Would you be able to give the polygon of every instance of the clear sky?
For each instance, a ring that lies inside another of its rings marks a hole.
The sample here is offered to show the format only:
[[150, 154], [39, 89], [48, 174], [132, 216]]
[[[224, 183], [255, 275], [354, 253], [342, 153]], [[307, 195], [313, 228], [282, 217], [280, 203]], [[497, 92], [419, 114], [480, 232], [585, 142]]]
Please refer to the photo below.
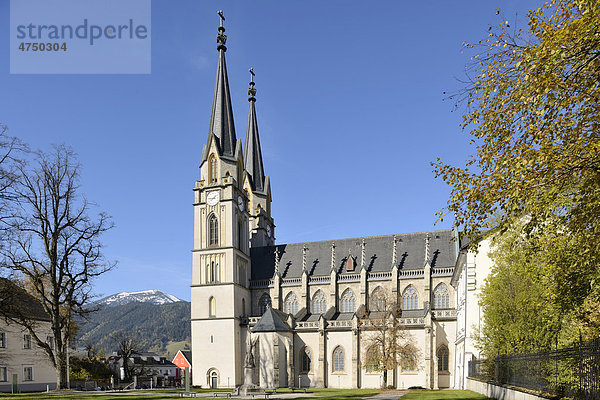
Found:
[[[450, 162], [462, 162], [470, 152], [466, 133], [459, 128], [462, 112], [443, 93], [458, 90], [468, 56], [461, 53], [461, 42], [485, 39], [490, 25], [499, 23], [502, 16], [525, 26], [527, 9], [542, 3], [529, 0], [493, 1], [481, 0], [459, 1], [237, 1], [153, 0], [152, 5], [152, 73], [148, 75], [9, 75], [8, 28], [0, 29], [0, 46], [4, 47], [0, 65], [0, 122], [9, 126], [10, 134], [21, 138], [35, 148], [48, 149], [52, 143], [66, 143], [73, 147], [83, 164], [82, 179], [85, 195], [113, 217], [116, 227], [104, 237], [107, 258], [120, 262], [118, 268], [95, 281], [97, 294], [107, 295], [122, 291], [159, 289], [189, 301], [193, 228], [192, 188], [199, 175], [201, 152], [207, 136], [217, 60], [216, 41], [219, 8], [224, 10], [228, 52], [227, 61], [237, 137], [244, 140], [248, 107], [247, 92], [250, 65], [256, 70], [257, 110], [265, 173], [271, 177], [272, 207], [278, 244], [451, 228], [450, 218], [434, 226], [436, 212], [445, 206], [449, 190], [441, 180], [434, 178], [430, 163], [438, 157]], [[9, 27], [9, 0], [0, 0], [0, 25]]]

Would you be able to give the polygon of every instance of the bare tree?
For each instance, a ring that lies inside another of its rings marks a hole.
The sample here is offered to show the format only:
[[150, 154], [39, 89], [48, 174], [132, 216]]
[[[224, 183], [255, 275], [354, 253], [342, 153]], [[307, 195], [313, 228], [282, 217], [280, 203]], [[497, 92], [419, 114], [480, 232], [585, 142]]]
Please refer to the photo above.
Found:
[[90, 218], [90, 205], [81, 193], [79, 181], [79, 165], [72, 150], [65, 145], [55, 147], [52, 153], [37, 152], [31, 167], [19, 163], [15, 169], [18, 179], [14, 188], [14, 212], [1, 221], [9, 237], [0, 251], [4, 265], [23, 281], [28, 291], [38, 300], [49, 317], [53, 336], [52, 343], [37, 334], [35, 321], [24, 317], [12, 319], [27, 329], [40, 348], [44, 350], [57, 371], [57, 388], [66, 388], [68, 380], [68, 346], [77, 329], [72, 319], [76, 316], [83, 316], [91, 311], [88, 305], [91, 295], [91, 280], [109, 270], [115, 265], [106, 262], [102, 254], [101, 235], [114, 225], [104, 212]]
[[361, 321], [361, 328], [365, 334], [363, 339], [365, 366], [367, 370], [381, 372], [383, 376], [383, 388], [388, 386], [388, 371], [394, 370], [400, 366], [411, 367], [417, 358], [416, 349], [411, 342], [411, 336], [399, 320], [402, 311], [396, 294], [379, 289], [370, 300], [368, 313]]
[[[7, 220], [13, 215], [13, 202], [16, 197], [14, 190], [14, 186], [18, 180], [19, 173], [19, 167], [23, 166], [24, 162], [24, 157], [28, 150], [26, 145], [17, 138], [8, 135], [8, 127], [0, 123], [0, 222]], [[7, 225], [0, 223], [0, 238], [3, 242], [6, 239]]]
[[118, 350], [118, 354], [122, 357], [123, 362], [124, 378], [125, 381], [130, 381], [132, 377], [135, 372], [133, 366], [129, 366], [129, 358], [133, 355], [139, 352], [140, 345], [136, 339], [131, 333], [120, 330], [115, 332], [111, 335], [117, 346]]

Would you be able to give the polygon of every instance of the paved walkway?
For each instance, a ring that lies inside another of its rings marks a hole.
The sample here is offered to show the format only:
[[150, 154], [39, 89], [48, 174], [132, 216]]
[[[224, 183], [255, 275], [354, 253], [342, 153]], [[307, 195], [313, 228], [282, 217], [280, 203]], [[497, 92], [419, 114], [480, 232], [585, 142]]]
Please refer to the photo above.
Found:
[[395, 392], [389, 391], [391, 392], [384, 392], [370, 397], [366, 397], [366, 399], [381, 400], [396, 400], [400, 397], [407, 393], [406, 391], [393, 391]]

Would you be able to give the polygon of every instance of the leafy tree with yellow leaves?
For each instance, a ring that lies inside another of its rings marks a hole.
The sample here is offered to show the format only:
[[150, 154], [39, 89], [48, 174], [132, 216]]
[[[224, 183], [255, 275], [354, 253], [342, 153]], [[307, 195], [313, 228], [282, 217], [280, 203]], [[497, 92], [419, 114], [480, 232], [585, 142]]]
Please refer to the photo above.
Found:
[[449, 165], [438, 159], [433, 165], [435, 173], [452, 187], [447, 209], [440, 213], [440, 219], [447, 212], [453, 213], [457, 224], [473, 239], [483, 230], [490, 228], [492, 217], [500, 235], [517, 221], [526, 220], [523, 229], [528, 245], [538, 256], [541, 272], [548, 280], [551, 290], [551, 299], [562, 313], [576, 323], [585, 323], [590, 335], [598, 335], [598, 321], [594, 321], [593, 307], [600, 299], [600, 98], [600, 5], [597, 0], [553, 0], [527, 14], [528, 29], [511, 28], [506, 20], [484, 40], [476, 44], [465, 44], [470, 49], [477, 52], [468, 70], [472, 79], [463, 92], [457, 95], [466, 107], [462, 125], [472, 137], [475, 152], [462, 167]]

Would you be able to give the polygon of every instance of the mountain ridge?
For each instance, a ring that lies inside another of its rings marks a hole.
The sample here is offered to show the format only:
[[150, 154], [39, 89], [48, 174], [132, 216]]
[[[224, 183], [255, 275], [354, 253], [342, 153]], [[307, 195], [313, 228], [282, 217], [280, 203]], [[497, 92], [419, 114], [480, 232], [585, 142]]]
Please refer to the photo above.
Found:
[[161, 291], [157, 289], [148, 290], [129, 292], [121, 292], [107, 296], [95, 302], [95, 304], [103, 306], [111, 306], [122, 305], [134, 302], [147, 303], [153, 304], [155, 305], [170, 304], [183, 301], [175, 296]]

